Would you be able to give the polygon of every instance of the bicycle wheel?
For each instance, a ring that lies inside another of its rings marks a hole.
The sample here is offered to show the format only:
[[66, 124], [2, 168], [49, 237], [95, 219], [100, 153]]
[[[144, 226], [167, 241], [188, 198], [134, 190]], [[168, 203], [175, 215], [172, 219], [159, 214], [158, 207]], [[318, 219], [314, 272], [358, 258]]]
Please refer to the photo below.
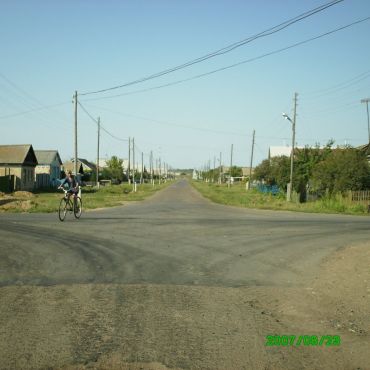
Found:
[[68, 203], [65, 198], [62, 198], [60, 202], [58, 214], [60, 221], [64, 221], [65, 218], [67, 213], [68, 207]]
[[82, 201], [80, 197], [76, 197], [75, 199], [74, 206], [74, 214], [75, 218], [79, 219], [82, 213]]

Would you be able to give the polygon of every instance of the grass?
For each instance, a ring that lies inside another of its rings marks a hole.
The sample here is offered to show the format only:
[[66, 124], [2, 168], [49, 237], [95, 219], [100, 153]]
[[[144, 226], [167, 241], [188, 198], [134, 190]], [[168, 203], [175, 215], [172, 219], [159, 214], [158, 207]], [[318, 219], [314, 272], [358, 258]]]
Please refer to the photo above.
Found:
[[198, 181], [191, 181], [192, 185], [205, 197], [217, 203], [234, 206], [259, 209], [278, 210], [285, 210], [306, 212], [319, 213], [338, 213], [362, 215], [367, 214], [367, 204], [353, 203], [346, 198], [340, 195], [333, 196], [310, 202], [300, 203], [296, 199], [291, 202], [286, 202], [286, 195], [282, 193], [275, 195], [261, 193], [257, 190], [253, 189], [247, 191], [245, 187], [245, 183], [235, 184], [229, 188], [226, 184], [207, 183]]
[[[102, 187], [100, 189], [94, 188], [82, 188], [82, 194], [83, 210], [110, 207], [121, 205], [125, 202], [130, 201], [140, 201], [150, 196], [156, 192], [168, 186], [170, 182], [160, 184], [155, 184], [154, 188], [151, 184], [137, 185], [137, 192], [132, 192], [132, 185], [125, 184]], [[17, 192], [11, 195], [0, 197], [0, 212], [50, 212], [57, 212], [60, 200], [63, 196], [63, 192], [59, 190], [48, 190], [46, 191], [40, 191], [32, 193], [24, 192]]]

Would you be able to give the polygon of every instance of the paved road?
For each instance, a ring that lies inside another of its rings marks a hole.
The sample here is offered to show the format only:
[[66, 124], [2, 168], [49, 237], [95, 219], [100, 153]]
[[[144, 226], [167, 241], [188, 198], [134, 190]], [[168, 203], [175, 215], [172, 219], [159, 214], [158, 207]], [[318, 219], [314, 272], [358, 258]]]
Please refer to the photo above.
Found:
[[[332, 252], [350, 244], [370, 240], [370, 220], [366, 217], [359, 217], [250, 210], [216, 205], [203, 198], [185, 181], [179, 181], [145, 201], [108, 209], [84, 213], [79, 221], [70, 217], [62, 224], [55, 214], [0, 214], [0, 369], [141, 369], [162, 370], [167, 368], [196, 369], [349, 369], [357, 358], [348, 345], [342, 347], [348, 352], [278, 349], [265, 347], [265, 336], [270, 333], [305, 334], [313, 326], [313, 319], [305, 314], [293, 320], [294, 304], [307, 296], [306, 288], [319, 272], [319, 264]], [[320, 325], [317, 334], [330, 332], [332, 319], [326, 320], [320, 312], [314, 317]], [[329, 318], [333, 309], [329, 304]], [[316, 311], [321, 307], [312, 307], [312, 312]]]
[[184, 181], [180, 181], [145, 202], [131, 204], [120, 207], [84, 213], [79, 222], [69, 216], [64, 223], [59, 222], [55, 214], [0, 214], [0, 286], [19, 284], [47, 285], [85, 283], [142, 283], [165, 284], [195, 284], [216, 286], [291, 285], [299, 284], [313, 276], [321, 260], [332, 251], [353, 242], [370, 240], [370, 220], [366, 217], [359, 217], [264, 211], [241, 209], [213, 204], [203, 198]]

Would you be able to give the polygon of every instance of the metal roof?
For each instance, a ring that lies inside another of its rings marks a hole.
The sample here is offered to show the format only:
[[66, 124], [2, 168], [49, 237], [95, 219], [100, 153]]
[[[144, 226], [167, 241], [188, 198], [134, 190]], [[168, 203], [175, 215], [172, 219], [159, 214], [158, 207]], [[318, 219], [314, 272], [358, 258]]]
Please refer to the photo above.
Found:
[[33, 149], [31, 144], [27, 144], [25, 145], [0, 145], [0, 164], [11, 165], [23, 165], [21, 164], [30, 165], [38, 165], [37, 160]]
[[60, 164], [62, 164], [58, 151], [54, 150], [35, 150], [35, 154], [39, 165], [49, 165], [54, 161], [56, 157]]

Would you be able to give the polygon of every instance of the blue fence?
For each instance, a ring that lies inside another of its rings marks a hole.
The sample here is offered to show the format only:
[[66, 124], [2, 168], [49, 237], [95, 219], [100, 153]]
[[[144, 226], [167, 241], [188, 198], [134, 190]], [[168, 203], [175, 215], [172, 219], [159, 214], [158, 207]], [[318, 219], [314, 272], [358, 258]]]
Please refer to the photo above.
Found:
[[275, 195], [279, 193], [280, 191], [279, 187], [276, 185], [270, 185], [260, 184], [256, 187], [260, 192], [265, 193], [272, 193], [270, 194]]

